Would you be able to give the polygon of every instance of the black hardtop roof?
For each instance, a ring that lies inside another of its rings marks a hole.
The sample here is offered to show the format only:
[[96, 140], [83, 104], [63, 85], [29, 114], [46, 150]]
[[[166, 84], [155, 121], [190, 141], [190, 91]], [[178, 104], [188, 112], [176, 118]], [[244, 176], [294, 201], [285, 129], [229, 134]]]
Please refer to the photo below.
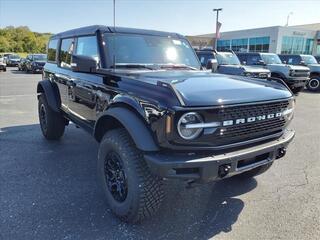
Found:
[[262, 53], [258, 52], [236, 52], [236, 55], [259, 55]]
[[162, 36], [166, 36], [182, 38], [183, 36], [179, 34], [170, 32], [157, 31], [153, 30], [137, 29], [133, 28], [117, 27], [112, 27], [101, 25], [91, 25], [93, 26], [88, 26], [74, 29], [59, 33], [52, 36], [51, 39], [62, 38], [74, 37], [78, 36], [89, 35], [95, 34], [98, 31], [102, 32], [117, 33], [142, 34], [145, 35]]

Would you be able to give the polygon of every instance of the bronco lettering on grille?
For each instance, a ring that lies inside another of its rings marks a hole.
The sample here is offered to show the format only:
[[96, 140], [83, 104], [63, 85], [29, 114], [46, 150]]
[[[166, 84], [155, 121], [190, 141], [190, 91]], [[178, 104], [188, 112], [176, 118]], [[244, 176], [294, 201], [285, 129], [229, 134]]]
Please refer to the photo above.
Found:
[[258, 121], [260, 121], [268, 119], [272, 119], [274, 118], [283, 116], [283, 113], [281, 112], [277, 112], [279, 113], [274, 113], [266, 115], [254, 116], [246, 118], [242, 118], [238, 119], [230, 120], [223, 121], [222, 125], [225, 126], [240, 125], [238, 124], [250, 123]]

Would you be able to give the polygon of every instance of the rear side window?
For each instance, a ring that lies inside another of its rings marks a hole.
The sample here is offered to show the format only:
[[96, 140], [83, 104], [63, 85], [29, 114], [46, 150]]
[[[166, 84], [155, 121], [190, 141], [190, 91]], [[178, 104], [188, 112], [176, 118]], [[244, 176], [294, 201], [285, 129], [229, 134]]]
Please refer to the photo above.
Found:
[[79, 37], [77, 41], [76, 51], [76, 55], [82, 55], [92, 57], [96, 59], [98, 62], [98, 49], [97, 40], [96, 36], [88, 36], [84, 37]]
[[60, 66], [64, 68], [71, 68], [71, 59], [73, 51], [74, 41], [73, 39], [63, 39], [61, 43], [61, 47], [59, 57]]
[[258, 61], [262, 59], [261, 58], [259, 55], [248, 55], [247, 58], [247, 65], [257, 65]]
[[298, 65], [301, 63], [301, 59], [300, 56], [289, 56], [287, 59], [287, 64]]
[[56, 39], [52, 40], [50, 40], [48, 46], [47, 57], [47, 61], [50, 62], [56, 62], [56, 56], [57, 48], [58, 40]]

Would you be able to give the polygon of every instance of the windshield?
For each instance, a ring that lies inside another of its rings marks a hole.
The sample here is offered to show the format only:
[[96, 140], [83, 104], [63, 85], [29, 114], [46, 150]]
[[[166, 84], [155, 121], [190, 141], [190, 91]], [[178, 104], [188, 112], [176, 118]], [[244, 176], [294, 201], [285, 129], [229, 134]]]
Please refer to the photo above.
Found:
[[306, 63], [304, 64], [317, 64], [317, 62], [315, 58], [316, 57], [314, 57], [310, 55], [303, 55], [301, 56], [302, 60]]
[[9, 57], [7, 58], [12, 59], [20, 59], [20, 56], [18, 55], [9, 55]]
[[216, 55], [217, 59], [219, 65], [240, 65], [240, 62], [237, 56], [232, 53], [219, 53]]
[[44, 54], [40, 54], [42, 55], [33, 55], [33, 59], [36, 61], [46, 60], [47, 58], [48, 57]]
[[167, 37], [143, 35], [123, 34], [118, 34], [114, 36], [111, 35], [105, 36], [105, 47], [109, 59], [113, 59], [114, 56], [117, 65], [129, 64], [127, 65], [151, 65], [185, 65], [189, 67], [200, 69], [200, 64], [193, 49], [185, 39], [175, 39]]
[[261, 56], [265, 64], [282, 64], [282, 63], [278, 55], [274, 54], [261, 54]]

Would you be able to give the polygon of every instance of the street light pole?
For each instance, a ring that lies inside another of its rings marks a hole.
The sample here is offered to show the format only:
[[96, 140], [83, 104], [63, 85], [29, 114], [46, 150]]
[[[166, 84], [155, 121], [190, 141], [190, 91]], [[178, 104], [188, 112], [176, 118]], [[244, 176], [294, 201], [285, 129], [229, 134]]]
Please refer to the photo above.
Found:
[[218, 26], [219, 12], [222, 11], [222, 8], [217, 8], [219, 9], [213, 9], [213, 12], [216, 12], [216, 28], [215, 43], [215, 50], [217, 50], [218, 33]]
[[290, 12], [287, 16], [287, 21], [286, 25], [288, 28], [289, 24], [289, 21], [290, 15], [293, 15], [293, 12]]

